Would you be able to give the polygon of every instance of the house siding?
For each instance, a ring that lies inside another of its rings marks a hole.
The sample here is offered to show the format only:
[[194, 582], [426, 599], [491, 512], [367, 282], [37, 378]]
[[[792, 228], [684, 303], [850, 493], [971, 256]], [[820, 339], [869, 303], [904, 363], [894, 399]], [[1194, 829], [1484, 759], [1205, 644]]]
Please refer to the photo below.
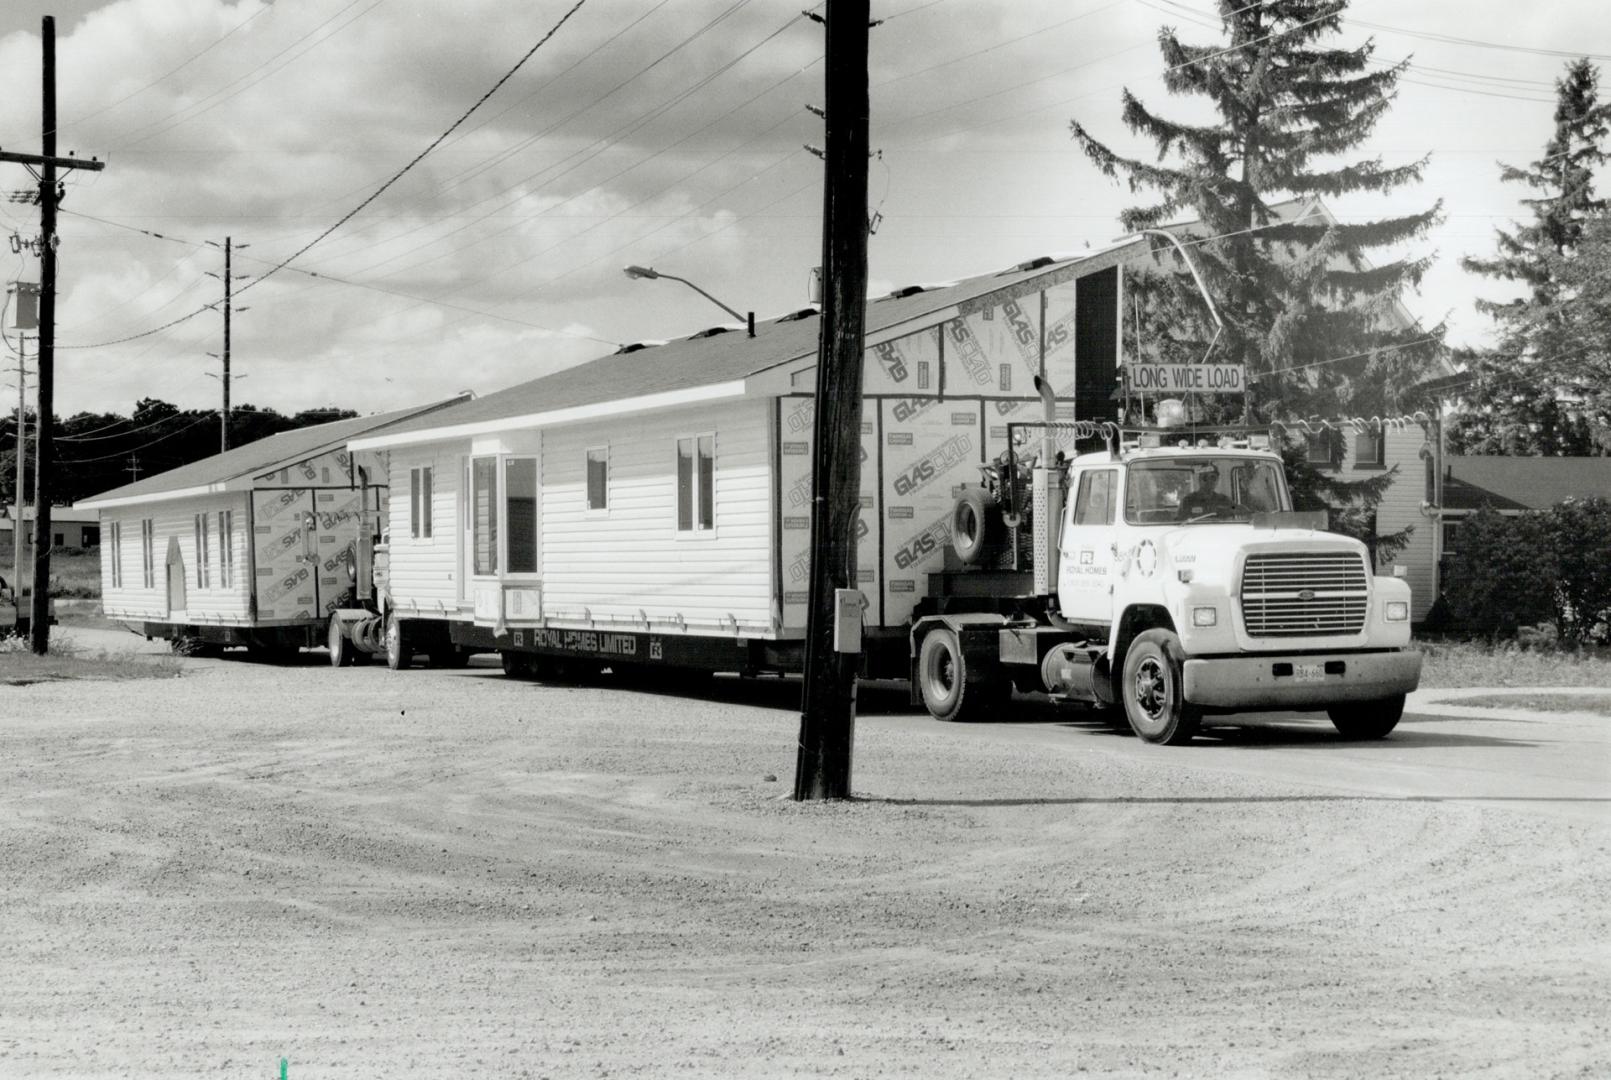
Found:
[[[110, 619], [169, 620], [166, 556], [171, 538], [176, 538], [184, 565], [186, 604], [183, 614], [186, 624], [247, 624], [251, 616], [251, 575], [248, 535], [250, 524], [245, 494], [158, 503], [103, 512], [101, 558], [102, 610]], [[195, 514], [209, 514], [209, 585], [198, 586]], [[222, 552], [217, 514], [227, 510], [232, 514], [229, 542], [233, 558], [232, 584], [221, 586]], [[148, 519], [153, 521], [153, 582], [151, 588], [144, 587], [141, 521]], [[110, 524], [115, 521], [121, 524], [122, 587], [112, 587], [113, 546], [110, 541]]]
[[1412, 425], [1403, 429], [1387, 428], [1384, 432], [1384, 464], [1380, 466], [1360, 465], [1355, 461], [1355, 440], [1350, 430], [1344, 440], [1344, 455], [1336, 472], [1343, 480], [1356, 481], [1379, 475], [1396, 466], [1397, 474], [1376, 507], [1378, 536], [1392, 535], [1406, 529], [1413, 529], [1405, 546], [1389, 560], [1378, 560], [1377, 573], [1391, 575], [1396, 567], [1402, 567], [1412, 595], [1412, 620], [1423, 620], [1436, 598], [1437, 520], [1422, 510], [1426, 504], [1424, 447], [1429, 454], [1435, 450], [1435, 437], [1419, 426]]
[[[459, 546], [461, 534], [459, 493], [463, 485], [463, 462], [470, 449], [467, 441], [400, 448], [391, 452], [389, 467], [389, 545], [388, 589], [392, 605], [405, 614], [468, 618], [467, 603], [461, 604]], [[432, 537], [415, 537], [412, 532], [410, 472], [423, 466], [432, 468]]]
[[[754, 400], [644, 416], [625, 426], [576, 425], [544, 431], [540, 466], [539, 547], [544, 619], [552, 626], [643, 625], [646, 617], [660, 631], [672, 626], [692, 632], [734, 632], [734, 625], [748, 637], [774, 634], [772, 528], [771, 402]], [[680, 437], [715, 434], [714, 529], [708, 534], [677, 533], [676, 440]], [[609, 449], [608, 508], [601, 512], [586, 508], [586, 451], [603, 446]]]

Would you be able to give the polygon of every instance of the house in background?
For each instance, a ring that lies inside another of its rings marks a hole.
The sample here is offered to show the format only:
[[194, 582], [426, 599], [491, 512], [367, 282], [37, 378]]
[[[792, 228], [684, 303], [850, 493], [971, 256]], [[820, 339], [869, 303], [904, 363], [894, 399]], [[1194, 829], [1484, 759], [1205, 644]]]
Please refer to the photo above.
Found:
[[1450, 456], [1444, 458], [1441, 481], [1442, 497], [1439, 513], [1440, 542], [1440, 569], [1446, 578], [1451, 557], [1459, 552], [1461, 525], [1465, 518], [1487, 506], [1505, 517], [1550, 508], [1569, 498], [1597, 497], [1611, 500], [1611, 457], [1540, 457]]
[[[50, 513], [54, 548], [86, 548], [98, 546], [100, 541], [99, 515], [96, 511], [64, 506], [54, 506]], [[9, 560], [17, 514], [17, 506], [0, 507], [0, 559]], [[21, 511], [25, 542], [32, 543], [35, 514], [33, 506], [24, 506]]]

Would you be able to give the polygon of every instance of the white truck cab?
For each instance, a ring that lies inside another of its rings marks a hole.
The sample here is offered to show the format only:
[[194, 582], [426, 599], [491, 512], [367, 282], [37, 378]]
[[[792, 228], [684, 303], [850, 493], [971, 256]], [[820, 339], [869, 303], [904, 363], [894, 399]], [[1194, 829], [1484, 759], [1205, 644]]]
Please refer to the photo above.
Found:
[[1105, 640], [1109, 657], [1121, 658], [1114, 685], [1133, 727], [1163, 743], [1188, 737], [1203, 709], [1326, 708], [1344, 735], [1385, 734], [1400, 718], [1405, 694], [1418, 684], [1421, 654], [1406, 649], [1410, 639], [1410, 593], [1405, 581], [1373, 575], [1366, 547], [1356, 539], [1322, 531], [1304, 515], [1294, 514], [1280, 458], [1272, 451], [1221, 447], [1154, 448], [1081, 455], [1069, 467], [1067, 504], [1058, 546], [1057, 603], [1061, 617]]

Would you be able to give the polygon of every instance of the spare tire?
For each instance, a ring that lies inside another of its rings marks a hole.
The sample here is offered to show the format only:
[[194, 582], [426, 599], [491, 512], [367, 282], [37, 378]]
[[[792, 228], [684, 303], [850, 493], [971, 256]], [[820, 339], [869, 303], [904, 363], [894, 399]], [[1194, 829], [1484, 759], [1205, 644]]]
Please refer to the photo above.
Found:
[[953, 549], [963, 565], [976, 565], [982, 560], [986, 552], [993, 544], [1001, 524], [995, 497], [981, 487], [972, 486], [962, 489], [953, 510], [951, 528]]

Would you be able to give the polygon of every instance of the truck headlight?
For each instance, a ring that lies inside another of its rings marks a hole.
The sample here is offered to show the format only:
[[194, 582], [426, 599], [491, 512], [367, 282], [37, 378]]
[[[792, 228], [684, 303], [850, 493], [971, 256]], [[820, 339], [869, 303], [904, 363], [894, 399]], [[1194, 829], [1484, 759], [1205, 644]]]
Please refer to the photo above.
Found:
[[1409, 617], [1409, 604], [1404, 601], [1390, 601], [1385, 604], [1384, 616], [1387, 621], [1407, 621]]
[[1211, 627], [1217, 625], [1217, 608], [1210, 606], [1199, 606], [1192, 609], [1192, 622], [1194, 627]]

